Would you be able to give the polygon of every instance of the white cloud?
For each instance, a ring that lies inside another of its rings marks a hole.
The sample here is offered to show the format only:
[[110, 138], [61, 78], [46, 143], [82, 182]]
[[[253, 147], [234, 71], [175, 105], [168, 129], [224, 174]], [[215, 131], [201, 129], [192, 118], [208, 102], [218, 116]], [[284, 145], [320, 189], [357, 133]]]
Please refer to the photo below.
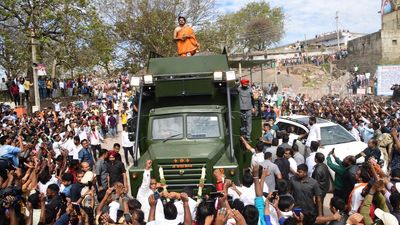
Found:
[[[339, 29], [345, 29], [353, 32], [366, 33], [374, 32], [379, 30], [381, 21], [378, 12], [380, 9], [380, 0], [269, 0], [271, 6], [283, 8], [287, 19], [285, 24], [286, 34], [282, 43], [288, 43], [293, 42], [299, 39], [304, 39], [304, 35], [311, 37], [321, 33], [333, 31], [336, 29], [335, 16], [336, 11], [339, 11]], [[217, 8], [224, 13], [237, 11], [248, 3], [254, 1], [248, 0], [216, 0]]]

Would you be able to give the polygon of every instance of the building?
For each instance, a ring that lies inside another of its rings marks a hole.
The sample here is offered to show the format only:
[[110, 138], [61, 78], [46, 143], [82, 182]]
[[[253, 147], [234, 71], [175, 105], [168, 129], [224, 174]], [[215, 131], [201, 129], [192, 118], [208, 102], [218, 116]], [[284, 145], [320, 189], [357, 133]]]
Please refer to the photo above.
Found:
[[[270, 49], [266, 52], [253, 52], [252, 55], [263, 55], [269, 59], [279, 59], [296, 58], [300, 56], [299, 52], [306, 52], [305, 54], [308, 56], [313, 56], [330, 55], [334, 54], [338, 52], [337, 46], [338, 40], [337, 35], [337, 31], [333, 32], [329, 32], [317, 35], [316, 34], [314, 38], [303, 41], [297, 41], [297, 42]], [[366, 34], [351, 32], [347, 30], [340, 30], [339, 33], [339, 45], [342, 50], [347, 49], [348, 42], [354, 39], [364, 36]]]
[[343, 60], [335, 62], [340, 69], [352, 70], [356, 64], [361, 72], [368, 72], [375, 73], [377, 65], [394, 64], [400, 64], [400, 9], [383, 15], [382, 20], [382, 26], [381, 30], [349, 41], [347, 49], [348, 51], [348, 57]]
[[[307, 45], [313, 46], [317, 46], [318, 48], [325, 47], [337, 47], [338, 42], [338, 38], [337, 33], [336, 31], [332, 32], [326, 33], [320, 35], [316, 35], [314, 39], [311, 39], [306, 41]], [[339, 32], [339, 44], [341, 48], [342, 49], [346, 49], [347, 47], [348, 42], [354, 39], [364, 36], [365, 34], [361, 33], [357, 33], [351, 32], [348, 30], [342, 30], [340, 31]]]
[[[336, 30], [332, 32], [328, 32], [321, 34], [315, 35], [315, 37], [311, 39], [304, 40], [271, 49], [271, 51], [280, 51], [301, 50], [302, 47], [307, 47], [307, 50], [313, 51], [317, 51], [322, 49], [327, 50], [337, 51], [338, 38]], [[351, 32], [348, 30], [339, 30], [339, 44], [342, 49], [346, 49], [348, 42], [354, 39], [364, 36], [366, 34], [360, 33]]]

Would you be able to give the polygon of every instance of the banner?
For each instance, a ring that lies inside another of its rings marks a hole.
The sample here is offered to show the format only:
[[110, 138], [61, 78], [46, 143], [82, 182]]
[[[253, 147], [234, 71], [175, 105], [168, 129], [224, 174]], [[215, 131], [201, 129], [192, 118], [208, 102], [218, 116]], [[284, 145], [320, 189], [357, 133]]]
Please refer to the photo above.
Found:
[[377, 80], [377, 95], [381, 95], [390, 96], [393, 94], [393, 90], [391, 90], [391, 87], [395, 84], [400, 84], [400, 65], [390, 65], [386, 66], [378, 66], [376, 74]]
[[381, 14], [382, 16], [386, 14], [390, 13], [399, 9], [400, 4], [400, 0], [382, 0], [381, 7]]
[[40, 76], [45, 76], [47, 75], [46, 71], [46, 67], [45, 64], [38, 64], [36, 68], [37, 72], [37, 75]]

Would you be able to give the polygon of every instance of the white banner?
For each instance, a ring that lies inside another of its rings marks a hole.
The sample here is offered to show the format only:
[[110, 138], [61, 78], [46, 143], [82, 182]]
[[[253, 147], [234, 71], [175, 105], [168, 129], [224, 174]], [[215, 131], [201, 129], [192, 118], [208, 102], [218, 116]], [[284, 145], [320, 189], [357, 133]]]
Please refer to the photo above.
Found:
[[377, 79], [377, 94], [380, 95], [390, 96], [394, 93], [391, 89], [391, 87], [395, 84], [399, 84], [400, 86], [400, 65], [389, 65], [387, 66], [378, 66], [376, 75]]
[[46, 70], [46, 66], [43, 64], [38, 64], [37, 68], [36, 66], [37, 71], [37, 75], [40, 76], [45, 76], [47, 75]]

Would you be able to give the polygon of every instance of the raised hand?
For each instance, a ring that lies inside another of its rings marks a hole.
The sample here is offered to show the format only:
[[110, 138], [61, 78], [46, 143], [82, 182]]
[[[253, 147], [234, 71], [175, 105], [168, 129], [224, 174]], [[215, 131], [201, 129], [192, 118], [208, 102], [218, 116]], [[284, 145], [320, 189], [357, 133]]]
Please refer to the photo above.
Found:
[[150, 195], [148, 199], [150, 207], [151, 206], [152, 207], [156, 207], [157, 201], [154, 196], [153, 194], [151, 195]]
[[152, 160], [147, 160], [146, 163], [145, 168], [146, 170], [150, 170], [152, 166]]
[[218, 212], [216, 216], [215, 223], [215, 225], [225, 225], [227, 220], [228, 220], [228, 216], [227, 209], [225, 208], [221, 208]]
[[188, 197], [187, 193], [183, 192], [181, 193], [180, 194], [180, 199], [184, 202], [188, 202], [189, 201], [189, 197]]

